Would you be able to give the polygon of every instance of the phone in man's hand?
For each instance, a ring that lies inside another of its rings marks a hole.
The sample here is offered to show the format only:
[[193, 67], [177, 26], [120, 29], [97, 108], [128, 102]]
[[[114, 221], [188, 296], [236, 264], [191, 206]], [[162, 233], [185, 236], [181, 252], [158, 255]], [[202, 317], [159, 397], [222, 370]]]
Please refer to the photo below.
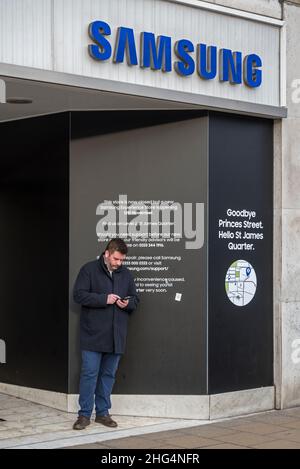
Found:
[[121, 301], [126, 301], [130, 299], [132, 297], [130, 296], [126, 296], [118, 299]]

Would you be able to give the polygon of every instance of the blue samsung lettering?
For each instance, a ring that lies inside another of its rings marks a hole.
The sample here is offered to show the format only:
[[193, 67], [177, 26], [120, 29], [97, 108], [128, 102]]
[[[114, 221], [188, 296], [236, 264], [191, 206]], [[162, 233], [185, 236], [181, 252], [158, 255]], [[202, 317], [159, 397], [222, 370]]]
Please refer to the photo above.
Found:
[[113, 62], [118, 63], [122, 63], [124, 60], [125, 52], [126, 50], [127, 62], [130, 65], [138, 65], [134, 33], [133, 29], [129, 28], [122, 27], [118, 28], [116, 44]]
[[175, 50], [176, 56], [182, 61], [175, 62], [174, 66], [176, 71], [179, 75], [184, 76], [192, 75], [195, 70], [195, 63], [193, 58], [189, 54], [190, 52], [194, 52], [194, 46], [192, 42], [183, 38], [175, 43]]
[[228, 81], [232, 84], [242, 84], [242, 56], [241, 52], [233, 52], [229, 49], [220, 49], [220, 81]]
[[258, 55], [254, 54], [249, 54], [251, 55], [246, 56], [244, 60], [244, 78], [245, 84], [249, 86], [250, 87], [255, 88], [260, 86], [262, 82], [262, 71], [258, 68], [263, 66], [262, 65], [262, 61], [260, 57]]
[[107, 36], [111, 35], [111, 30], [110, 26], [106, 23], [102, 21], [93, 21], [89, 26], [89, 33], [90, 37], [97, 45], [93, 44], [88, 46], [88, 49], [90, 56], [96, 60], [107, 60], [111, 57], [112, 49], [110, 44], [108, 40], [103, 36], [107, 35]]
[[208, 80], [214, 79], [217, 74], [217, 46], [209, 46], [208, 48], [206, 44], [199, 44], [197, 49], [198, 59], [198, 73], [201, 78]]
[[172, 72], [171, 44], [171, 37], [167, 36], [158, 36], [156, 45], [155, 38], [155, 34], [147, 32], [143, 32], [141, 35], [141, 67], [146, 68], [150, 68], [154, 70], [161, 70], [165, 72]]
[[[215, 45], [209, 46], [203, 43], [197, 44], [196, 60], [192, 55], [195, 50], [194, 44], [187, 39], [182, 39], [175, 42], [174, 51], [178, 60], [174, 62], [174, 68], [177, 74], [183, 77], [191, 76], [195, 71], [196, 63], [198, 76], [204, 80], [213, 80], [219, 75], [220, 82], [228, 82], [234, 85], [244, 83], [251, 88], [257, 88], [263, 83], [262, 58], [256, 54], [249, 54], [243, 58], [242, 52], [224, 48], [220, 49], [218, 56], [218, 49]], [[172, 37], [161, 35], [156, 38], [155, 34], [150, 32], [142, 32], [140, 38], [140, 67], [167, 72], [172, 72]], [[111, 28], [109, 24], [103, 21], [94, 21], [89, 26], [89, 34], [94, 43], [88, 46], [89, 53], [92, 58], [99, 61], [104, 61], [110, 59], [112, 54], [112, 47], [106, 36], [111, 36]], [[118, 27], [113, 58], [114, 63], [123, 63], [126, 57], [128, 65], [138, 65], [138, 58], [134, 30], [126, 27]]]

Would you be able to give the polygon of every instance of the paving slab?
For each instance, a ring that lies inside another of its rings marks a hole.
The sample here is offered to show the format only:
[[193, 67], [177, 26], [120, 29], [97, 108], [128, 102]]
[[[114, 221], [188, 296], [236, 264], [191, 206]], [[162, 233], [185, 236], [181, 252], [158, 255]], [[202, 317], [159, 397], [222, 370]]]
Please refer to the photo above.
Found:
[[92, 421], [90, 426], [83, 431], [75, 431], [71, 428], [78, 415], [68, 413], [0, 393], [0, 418], [5, 420], [0, 422], [0, 449], [12, 448], [17, 449], [51, 449], [60, 448], [105, 442], [107, 440], [112, 440], [162, 431], [168, 431], [173, 429], [190, 427], [207, 423], [207, 421], [127, 416], [115, 416], [118, 422], [118, 429], [107, 428]]
[[300, 408], [272, 411], [232, 418], [212, 421], [124, 416], [113, 416], [118, 422], [118, 427], [114, 430], [92, 422], [84, 431], [74, 431], [71, 427], [78, 416], [0, 393], [0, 419], [5, 420], [0, 422], [0, 448], [25, 449], [54, 449], [58, 448], [75, 449], [94, 449], [102, 451], [110, 449], [198, 449], [246, 449], [254, 448], [267, 449], [271, 448], [284, 449], [300, 449]]

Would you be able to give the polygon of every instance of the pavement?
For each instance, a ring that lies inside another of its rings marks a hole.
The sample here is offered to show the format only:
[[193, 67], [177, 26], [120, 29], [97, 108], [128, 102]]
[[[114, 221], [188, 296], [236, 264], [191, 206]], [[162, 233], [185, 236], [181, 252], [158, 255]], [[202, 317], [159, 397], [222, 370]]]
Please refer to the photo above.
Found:
[[300, 407], [283, 410], [277, 410], [249, 415], [241, 417], [211, 421], [123, 416], [112, 415], [114, 419], [118, 421], [118, 429], [110, 429], [94, 422], [83, 431], [72, 431], [73, 422], [77, 419], [75, 415], [0, 393], [0, 449], [55, 449], [59, 448], [72, 449], [168, 449], [280, 449], [300, 449]]

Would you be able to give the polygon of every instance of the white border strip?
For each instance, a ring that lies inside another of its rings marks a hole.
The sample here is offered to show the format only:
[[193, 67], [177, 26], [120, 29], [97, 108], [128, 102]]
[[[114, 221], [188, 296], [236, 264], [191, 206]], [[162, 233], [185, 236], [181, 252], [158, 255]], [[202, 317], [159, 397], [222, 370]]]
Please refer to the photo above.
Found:
[[280, 27], [284, 25], [284, 21], [273, 18], [266, 16], [235, 9], [206, 2], [199, 0], [164, 0], [171, 3], [175, 3], [194, 7], [215, 12], [218, 12], [226, 15], [238, 17], [258, 22], [265, 23], [273, 25], [280, 26]]
[[[5, 104], [6, 102], [6, 84], [5, 80], [1, 79], [0, 80], [0, 104]], [[5, 351], [5, 343], [3, 340], [4, 344], [2, 345], [4, 348]], [[0, 363], [6, 363], [4, 362], [0, 361], [2, 362]], [[4, 354], [5, 356], [5, 353]]]
[[193, 110], [197, 107], [208, 110], [215, 110], [225, 112], [231, 112], [270, 118], [282, 118], [287, 116], [287, 110], [283, 107], [252, 103], [249, 102], [196, 94], [187, 92], [178, 91], [131, 83], [119, 82], [117, 81], [64, 73], [2, 63], [0, 63], [0, 73], [2, 77], [20, 78], [26, 80], [32, 80], [76, 87], [117, 93], [176, 102], [192, 105]]
[[280, 102], [280, 106], [286, 107], [287, 103], [287, 80], [286, 76], [287, 72], [287, 63], [286, 56], [287, 52], [286, 47], [286, 24], [284, 24], [281, 29], [280, 34]]

